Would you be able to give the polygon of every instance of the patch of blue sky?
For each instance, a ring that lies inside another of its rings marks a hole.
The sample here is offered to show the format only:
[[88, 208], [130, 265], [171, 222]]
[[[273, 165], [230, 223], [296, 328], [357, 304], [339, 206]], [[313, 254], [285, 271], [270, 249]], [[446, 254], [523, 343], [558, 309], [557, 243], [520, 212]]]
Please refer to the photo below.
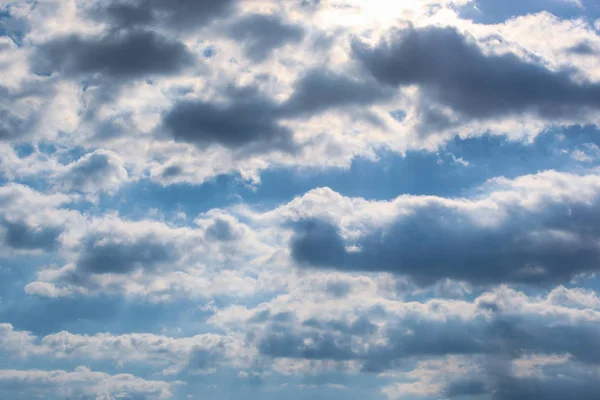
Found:
[[[138, 299], [127, 299], [121, 296], [75, 296], [51, 299], [23, 294], [0, 309], [0, 318], [4, 321], [11, 321], [16, 329], [30, 331], [37, 335], [45, 335], [65, 330], [75, 334], [94, 334], [98, 332], [110, 332], [114, 334], [141, 333], [166, 334], [173, 336], [199, 333], [197, 325], [193, 331], [186, 329], [186, 321], [192, 318], [197, 321], [203, 321], [209, 316], [211, 312], [199, 310], [198, 304], [187, 300], [154, 303]], [[172, 329], [177, 326], [181, 331]]]
[[23, 22], [16, 19], [11, 16], [10, 12], [6, 9], [0, 9], [0, 36], [5, 36], [10, 38], [16, 45], [21, 46], [24, 37], [26, 33], [26, 26]]
[[133, 220], [148, 218], [149, 210], [156, 210], [161, 217], [176, 221], [182, 211], [187, 217], [179, 222], [183, 224], [189, 223], [199, 214], [214, 208], [224, 208], [241, 202], [259, 208], [267, 209], [286, 202], [317, 187], [328, 187], [343, 195], [351, 197], [361, 197], [374, 200], [389, 200], [404, 194], [448, 196], [469, 196], [489, 179], [501, 176], [510, 179], [523, 175], [551, 169], [563, 172], [581, 172], [591, 167], [600, 165], [600, 154], [595, 153], [595, 146], [600, 146], [600, 131], [592, 127], [575, 126], [570, 128], [553, 130], [539, 136], [531, 143], [511, 141], [502, 136], [487, 136], [465, 139], [455, 139], [439, 152], [408, 152], [405, 156], [388, 152], [381, 153], [376, 161], [360, 158], [355, 159], [349, 169], [270, 169], [262, 173], [260, 184], [253, 186], [246, 184], [236, 175], [223, 175], [201, 185], [183, 184], [164, 185], [148, 180], [142, 180], [126, 186], [115, 194], [102, 194], [97, 204], [82, 203], [81, 207], [91, 213], [99, 215], [108, 210], [117, 210], [121, 215]]
[[491, 178], [503, 176], [509, 179], [550, 169], [567, 172], [575, 172], [600, 164], [600, 155], [587, 154], [585, 161], [578, 160], [574, 152], [579, 150], [585, 153], [587, 144], [600, 145], [600, 131], [591, 127], [574, 127], [564, 130], [557, 130], [541, 135], [532, 143], [514, 142], [500, 136], [488, 136], [466, 139], [456, 139], [448, 144], [446, 148], [438, 153], [424, 152], [410, 152], [403, 156], [392, 153], [382, 153], [377, 161], [357, 158], [349, 169], [309, 170], [302, 171], [282, 169], [265, 171], [261, 177], [261, 183], [255, 190], [238, 193], [246, 203], [271, 205], [287, 201], [315, 187], [328, 187], [346, 196], [380, 200], [392, 199], [402, 194], [452, 196], [467, 196], [476, 188]]
[[600, 17], [600, 4], [595, 0], [514, 0], [476, 0], [460, 8], [460, 14], [462, 18], [471, 19], [477, 23], [490, 24], [501, 23], [512, 18], [542, 12], [548, 12], [564, 19], [581, 18], [590, 22]]
[[361, 400], [366, 398], [376, 400], [385, 399], [384, 395], [378, 392], [378, 385], [382, 383], [375, 373], [369, 374], [357, 374], [331, 373], [314, 374], [308, 373], [302, 376], [287, 376], [280, 374], [272, 374], [261, 379], [254, 377], [240, 378], [235, 370], [230, 373], [221, 373], [214, 375], [197, 375], [181, 390], [193, 394], [194, 398], [211, 398], [227, 400], [236, 400], [242, 398], [268, 400], [279, 400], [283, 398], [293, 400], [312, 400], [316, 399], [329, 400], [336, 400], [342, 398], [350, 400]]

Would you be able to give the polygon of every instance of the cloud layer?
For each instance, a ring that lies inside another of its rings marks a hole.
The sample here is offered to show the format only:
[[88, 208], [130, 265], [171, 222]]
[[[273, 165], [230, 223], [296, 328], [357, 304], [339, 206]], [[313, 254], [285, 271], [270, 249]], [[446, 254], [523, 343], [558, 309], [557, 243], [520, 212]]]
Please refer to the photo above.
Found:
[[383, 0], [91, 0], [0, 0], [0, 398], [65, 400], [252, 399], [484, 400], [595, 399], [600, 388], [599, 317], [600, 219], [600, 9], [593, 1]]

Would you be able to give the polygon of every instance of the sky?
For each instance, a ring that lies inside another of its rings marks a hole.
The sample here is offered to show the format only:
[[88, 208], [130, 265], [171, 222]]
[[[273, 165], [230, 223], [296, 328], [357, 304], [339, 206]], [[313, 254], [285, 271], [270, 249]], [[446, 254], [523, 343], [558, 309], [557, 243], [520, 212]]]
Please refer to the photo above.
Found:
[[600, 391], [600, 27], [600, 2], [591, 0], [0, 0], [0, 398], [15, 400], [157, 400], [161, 399], [362, 400], [596, 400]]

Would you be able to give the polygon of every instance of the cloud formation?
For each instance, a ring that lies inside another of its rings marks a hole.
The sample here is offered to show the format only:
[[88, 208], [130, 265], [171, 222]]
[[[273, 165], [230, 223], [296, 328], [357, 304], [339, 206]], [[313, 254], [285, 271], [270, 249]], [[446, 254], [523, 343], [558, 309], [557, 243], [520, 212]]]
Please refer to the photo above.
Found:
[[[377, 79], [384, 84], [395, 86], [419, 85], [423, 105], [432, 103], [448, 107], [462, 119], [488, 119], [507, 116], [516, 117], [531, 113], [546, 119], [558, 119], [591, 112], [600, 106], [600, 86], [595, 83], [579, 83], [572, 79], [567, 72], [548, 70], [545, 66], [522, 60], [514, 54], [486, 55], [473, 39], [460, 33], [454, 28], [425, 27], [394, 31], [385, 39], [372, 48], [358, 41], [353, 44], [353, 52], [358, 61]], [[433, 115], [423, 107], [425, 130], [429, 124], [434, 124]], [[452, 117], [447, 117], [445, 124], [451, 125]], [[445, 115], [439, 114], [440, 119]]]
[[377, 400], [595, 398], [600, 378], [599, 216], [600, 202], [600, 72], [600, 9], [593, 1], [383, 0], [91, 0], [12, 0], [0, 4], [0, 399], [173, 399], [370, 399]]
[[[384, 271], [408, 276], [421, 284], [426, 285], [448, 278], [476, 284], [520, 283], [543, 284], [568, 281], [581, 273], [597, 271], [599, 255], [597, 247], [598, 233], [595, 227], [598, 205], [596, 177], [576, 177], [547, 173], [534, 177], [524, 177], [512, 184], [516, 186], [513, 190], [498, 191], [476, 201], [402, 197], [396, 200], [396, 216], [390, 218], [380, 227], [367, 229], [349, 244], [358, 248], [349, 252], [336, 224], [322, 219], [310, 219], [299, 224], [296, 236], [291, 243], [291, 256], [302, 265], [336, 268], [347, 271]], [[571, 181], [572, 189], [557, 192], [535, 189], [546, 183], [551, 187], [557, 187]], [[589, 191], [584, 195], [576, 187], [584, 187]], [[525, 189], [524, 184], [531, 184], [530, 189]]]
[[120, 79], [142, 78], [157, 75], [173, 74], [192, 63], [193, 59], [191, 55], [183, 44], [169, 40], [152, 31], [133, 30], [112, 32], [103, 37], [85, 38], [72, 35], [67, 37], [54, 39], [38, 47], [31, 64], [37, 74], [50, 74], [54, 72], [59, 72], [68, 77], [92, 76], [99, 74], [107, 78]]

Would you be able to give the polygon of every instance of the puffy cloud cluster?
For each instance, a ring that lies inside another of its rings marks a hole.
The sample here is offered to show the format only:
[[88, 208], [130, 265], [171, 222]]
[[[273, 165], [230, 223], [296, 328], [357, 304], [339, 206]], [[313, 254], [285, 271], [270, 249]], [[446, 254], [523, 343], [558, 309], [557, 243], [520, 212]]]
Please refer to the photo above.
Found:
[[0, 370], [0, 393], [15, 399], [25, 399], [32, 395], [52, 399], [66, 398], [71, 397], [105, 399], [129, 398], [134, 399], [163, 399], [172, 397], [171, 383], [160, 381], [148, 381], [128, 374], [112, 375], [94, 371], [82, 366], [77, 368], [72, 372], [61, 370], [46, 371], [40, 370]]
[[390, 0], [92, 0], [0, 0], [0, 397], [14, 399], [182, 399], [186, 398], [351, 399], [595, 399], [600, 388], [600, 299], [597, 294], [600, 253], [599, 109], [600, 105], [600, 8], [592, 1]]
[[[292, 166], [345, 166], [356, 156], [371, 156], [375, 150], [405, 151], [419, 149], [437, 149], [457, 135], [470, 138], [487, 132], [521, 139], [535, 136], [550, 126], [597, 122], [598, 94], [594, 52], [600, 40], [592, 25], [582, 20], [563, 20], [544, 12], [487, 25], [460, 18], [462, 7], [476, 5], [468, 1], [409, 2], [393, 7], [378, 1], [372, 4], [328, 2], [291, 2], [280, 6], [268, 2], [144, 1], [95, 1], [83, 5], [73, 0], [60, 4], [48, 0], [35, 7], [17, 1], [6, 6], [12, 34], [23, 36], [17, 43], [5, 36], [5, 78], [0, 136], [11, 143], [51, 138], [67, 146], [84, 148], [90, 157], [100, 151], [112, 152], [130, 165], [127, 172], [137, 178], [148, 177], [164, 183], [201, 182], [221, 174], [236, 172], [253, 179], [269, 165]], [[399, 123], [390, 114], [400, 110], [407, 116]], [[411, 27], [401, 27], [408, 17]], [[544, 25], [542, 37], [536, 28]]]
[[[381, 204], [358, 201], [364, 211], [351, 214], [344, 214], [348, 226], [369, 224], [368, 218], [377, 220], [372, 226], [366, 226], [348, 241], [344, 241], [339, 224], [343, 221], [327, 219], [326, 209], [304, 214], [296, 229], [297, 233], [291, 244], [292, 257], [303, 265], [337, 268], [348, 271], [384, 271], [408, 276], [421, 284], [429, 284], [448, 278], [476, 284], [521, 283], [541, 284], [568, 281], [583, 273], [596, 272], [598, 267], [598, 234], [595, 228], [597, 219], [599, 182], [595, 175], [585, 176], [564, 175], [548, 172], [533, 176], [525, 176], [511, 182], [499, 180], [491, 183], [492, 192], [476, 199], [451, 199], [403, 196], [390, 203]], [[333, 193], [323, 190], [307, 196], [324, 196], [347, 204], [354, 201], [338, 197]], [[368, 215], [376, 212], [378, 207], [381, 215]]]

